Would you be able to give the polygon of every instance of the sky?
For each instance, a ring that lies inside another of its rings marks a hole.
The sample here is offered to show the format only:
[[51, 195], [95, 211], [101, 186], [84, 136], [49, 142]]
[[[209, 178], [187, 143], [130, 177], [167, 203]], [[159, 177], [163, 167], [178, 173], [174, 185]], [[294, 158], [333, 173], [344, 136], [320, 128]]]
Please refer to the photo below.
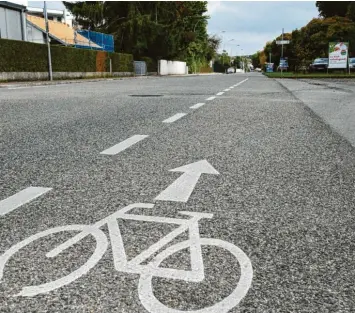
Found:
[[[315, 5], [315, 1], [266, 1], [208, 1], [208, 13], [210, 17], [208, 25], [208, 34], [216, 34], [223, 39], [220, 49], [221, 52], [224, 47], [228, 54], [236, 55], [241, 53], [241, 49], [243, 49], [242, 54], [247, 55], [253, 54], [264, 47], [265, 43], [274, 39], [282, 33], [282, 27], [285, 32], [290, 32], [295, 29], [303, 27], [313, 18], [318, 16], [318, 11]], [[241, 46], [237, 47], [238, 43]], [[225, 31], [225, 33], [220, 32]]]
[[[208, 25], [208, 33], [220, 36], [223, 40], [220, 48], [220, 52], [224, 49], [230, 54], [234, 55], [241, 54], [248, 55], [253, 54], [264, 47], [266, 42], [274, 39], [281, 34], [283, 27], [285, 32], [290, 32], [296, 28], [300, 28], [307, 24], [311, 19], [318, 16], [318, 12], [314, 1], [208, 1], [208, 14], [210, 17]], [[63, 9], [64, 7], [61, 1], [47, 1], [47, 7], [51, 9]], [[29, 6], [43, 7], [43, 1], [28, 1]]]

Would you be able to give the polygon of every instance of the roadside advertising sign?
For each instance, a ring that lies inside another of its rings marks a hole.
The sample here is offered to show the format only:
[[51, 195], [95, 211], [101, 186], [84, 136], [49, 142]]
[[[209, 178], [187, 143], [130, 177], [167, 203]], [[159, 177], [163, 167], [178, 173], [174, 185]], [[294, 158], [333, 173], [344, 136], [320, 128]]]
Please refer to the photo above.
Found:
[[347, 68], [348, 56], [348, 49], [349, 43], [347, 42], [330, 42], [329, 45], [329, 64], [328, 68], [331, 69], [342, 69]]

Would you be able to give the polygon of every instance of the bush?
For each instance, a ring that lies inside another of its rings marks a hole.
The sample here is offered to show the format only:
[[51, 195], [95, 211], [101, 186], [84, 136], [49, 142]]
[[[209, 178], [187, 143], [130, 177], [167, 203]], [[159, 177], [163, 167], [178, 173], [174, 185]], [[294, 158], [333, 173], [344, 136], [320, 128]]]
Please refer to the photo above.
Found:
[[0, 72], [43, 72], [48, 71], [47, 52], [47, 48], [45, 45], [41, 44], [19, 41], [3, 39], [0, 39]]
[[[109, 53], [101, 51], [51, 45], [52, 66], [53, 72], [109, 72], [109, 58], [112, 58], [112, 68], [114, 72], [133, 72], [133, 57], [131, 54]], [[4, 39], [0, 39], [0, 72], [48, 72], [48, 62], [47, 45], [43, 44]]]
[[85, 49], [81, 49], [69, 47], [57, 46], [52, 46], [51, 49], [52, 62], [52, 66], [53, 72], [96, 72], [96, 59], [97, 51]]
[[208, 66], [204, 66], [200, 68], [199, 71], [201, 73], [212, 73], [213, 71], [214, 70], [210, 67]]
[[133, 57], [134, 56], [130, 54], [118, 53], [110, 53], [109, 56], [112, 60], [112, 71], [115, 72], [134, 72]]
[[158, 65], [157, 61], [151, 58], [147, 57], [140, 57], [139, 56], [138, 61], [142, 61], [146, 62], [147, 67], [147, 71], [150, 72], [157, 72], [158, 70]]

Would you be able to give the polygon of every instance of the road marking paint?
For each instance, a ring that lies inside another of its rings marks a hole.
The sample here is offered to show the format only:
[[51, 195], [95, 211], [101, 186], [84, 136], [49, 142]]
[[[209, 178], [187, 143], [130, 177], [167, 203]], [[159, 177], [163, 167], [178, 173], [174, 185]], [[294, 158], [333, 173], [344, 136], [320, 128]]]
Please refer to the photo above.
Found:
[[11, 90], [19, 89], [30, 88], [28, 87], [10, 87], [6, 89]]
[[234, 85], [236, 87], [242, 84], [247, 81], [248, 81], [248, 78]]
[[135, 135], [131, 137], [107, 149], [101, 152], [100, 154], [109, 155], [115, 155], [123, 151], [142, 140], [148, 137], [148, 135]]
[[220, 92], [215, 95], [219, 96], [225, 94], [223, 93], [225, 92]]
[[208, 98], [207, 97], [206, 101], [210, 101], [215, 99], [217, 97], [213, 96]]
[[190, 107], [190, 109], [197, 109], [206, 104], [204, 103], [198, 103]]
[[231, 86], [230, 88], [229, 86], [229, 89], [233, 89], [234, 87], [235, 86]]
[[169, 171], [176, 172], [183, 172], [183, 174], [157, 196], [154, 200], [166, 201], [187, 202], [195, 187], [199, 179], [202, 174], [213, 174], [218, 175], [219, 173], [207, 160], [202, 160], [197, 162], [189, 164], [171, 170]]
[[226, 92], [230, 90], [230, 88], [229, 90], [228, 88], [223, 91]]
[[[111, 243], [113, 263], [117, 271], [141, 276], [138, 283], [138, 294], [142, 304], [150, 313], [163, 312], [177, 313], [182, 312], [165, 306], [156, 299], [152, 285], [153, 278], [158, 277], [196, 283], [204, 280], [204, 274], [205, 270], [203, 261], [202, 246], [215, 246], [228, 252], [234, 256], [239, 265], [239, 269], [236, 274], [236, 288], [226, 297], [212, 306], [202, 308], [199, 312], [228, 312], [240, 302], [250, 289], [253, 277], [253, 270], [251, 262], [247, 255], [238, 247], [231, 243], [219, 239], [209, 238], [201, 238], [199, 231], [199, 220], [203, 218], [211, 219], [214, 214], [183, 211], [178, 212], [191, 218], [180, 219], [155, 216], [125, 214], [135, 208], [153, 208], [155, 204], [145, 203], [136, 203], [127, 206], [102, 219], [91, 225], [70, 225], [51, 228], [31, 236], [14, 245], [3, 253], [0, 257], [0, 282], [4, 275], [4, 271], [8, 262], [17, 252], [39, 239], [62, 232], [73, 231], [79, 232], [65, 242], [57, 246], [45, 255], [50, 258], [54, 257], [82, 240], [89, 235], [94, 236], [96, 243], [95, 250], [86, 263], [65, 276], [39, 285], [24, 286], [21, 291], [12, 297], [32, 297], [40, 294], [44, 294], [70, 284], [89, 272], [103, 257], [110, 245], [107, 236], [100, 228], [107, 223]], [[142, 252], [132, 260], [128, 260], [125, 251], [124, 243], [121, 236], [121, 231], [117, 219], [134, 220], [137, 216], [141, 221], [181, 225]], [[163, 261], [180, 252], [189, 250], [191, 270], [183, 270], [159, 266]], [[190, 239], [174, 244], [174, 240], [188, 231]], [[148, 264], [141, 264], [146, 260]]]
[[167, 119], [164, 120], [163, 123], [172, 123], [186, 115], [188, 114], [186, 113], [178, 113], [172, 116]]
[[5, 199], [0, 201], [0, 215], [4, 216], [6, 214], [31, 201], [32, 200], [51, 190], [53, 188], [35, 187], [29, 187]]

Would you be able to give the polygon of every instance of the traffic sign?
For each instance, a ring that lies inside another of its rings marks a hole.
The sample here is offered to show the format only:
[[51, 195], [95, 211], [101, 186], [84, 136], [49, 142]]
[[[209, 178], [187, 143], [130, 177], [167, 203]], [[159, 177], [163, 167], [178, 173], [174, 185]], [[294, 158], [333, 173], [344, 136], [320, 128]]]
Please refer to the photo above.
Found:
[[290, 40], [279, 40], [277, 41], [276, 42], [277, 45], [289, 44], [290, 42]]

